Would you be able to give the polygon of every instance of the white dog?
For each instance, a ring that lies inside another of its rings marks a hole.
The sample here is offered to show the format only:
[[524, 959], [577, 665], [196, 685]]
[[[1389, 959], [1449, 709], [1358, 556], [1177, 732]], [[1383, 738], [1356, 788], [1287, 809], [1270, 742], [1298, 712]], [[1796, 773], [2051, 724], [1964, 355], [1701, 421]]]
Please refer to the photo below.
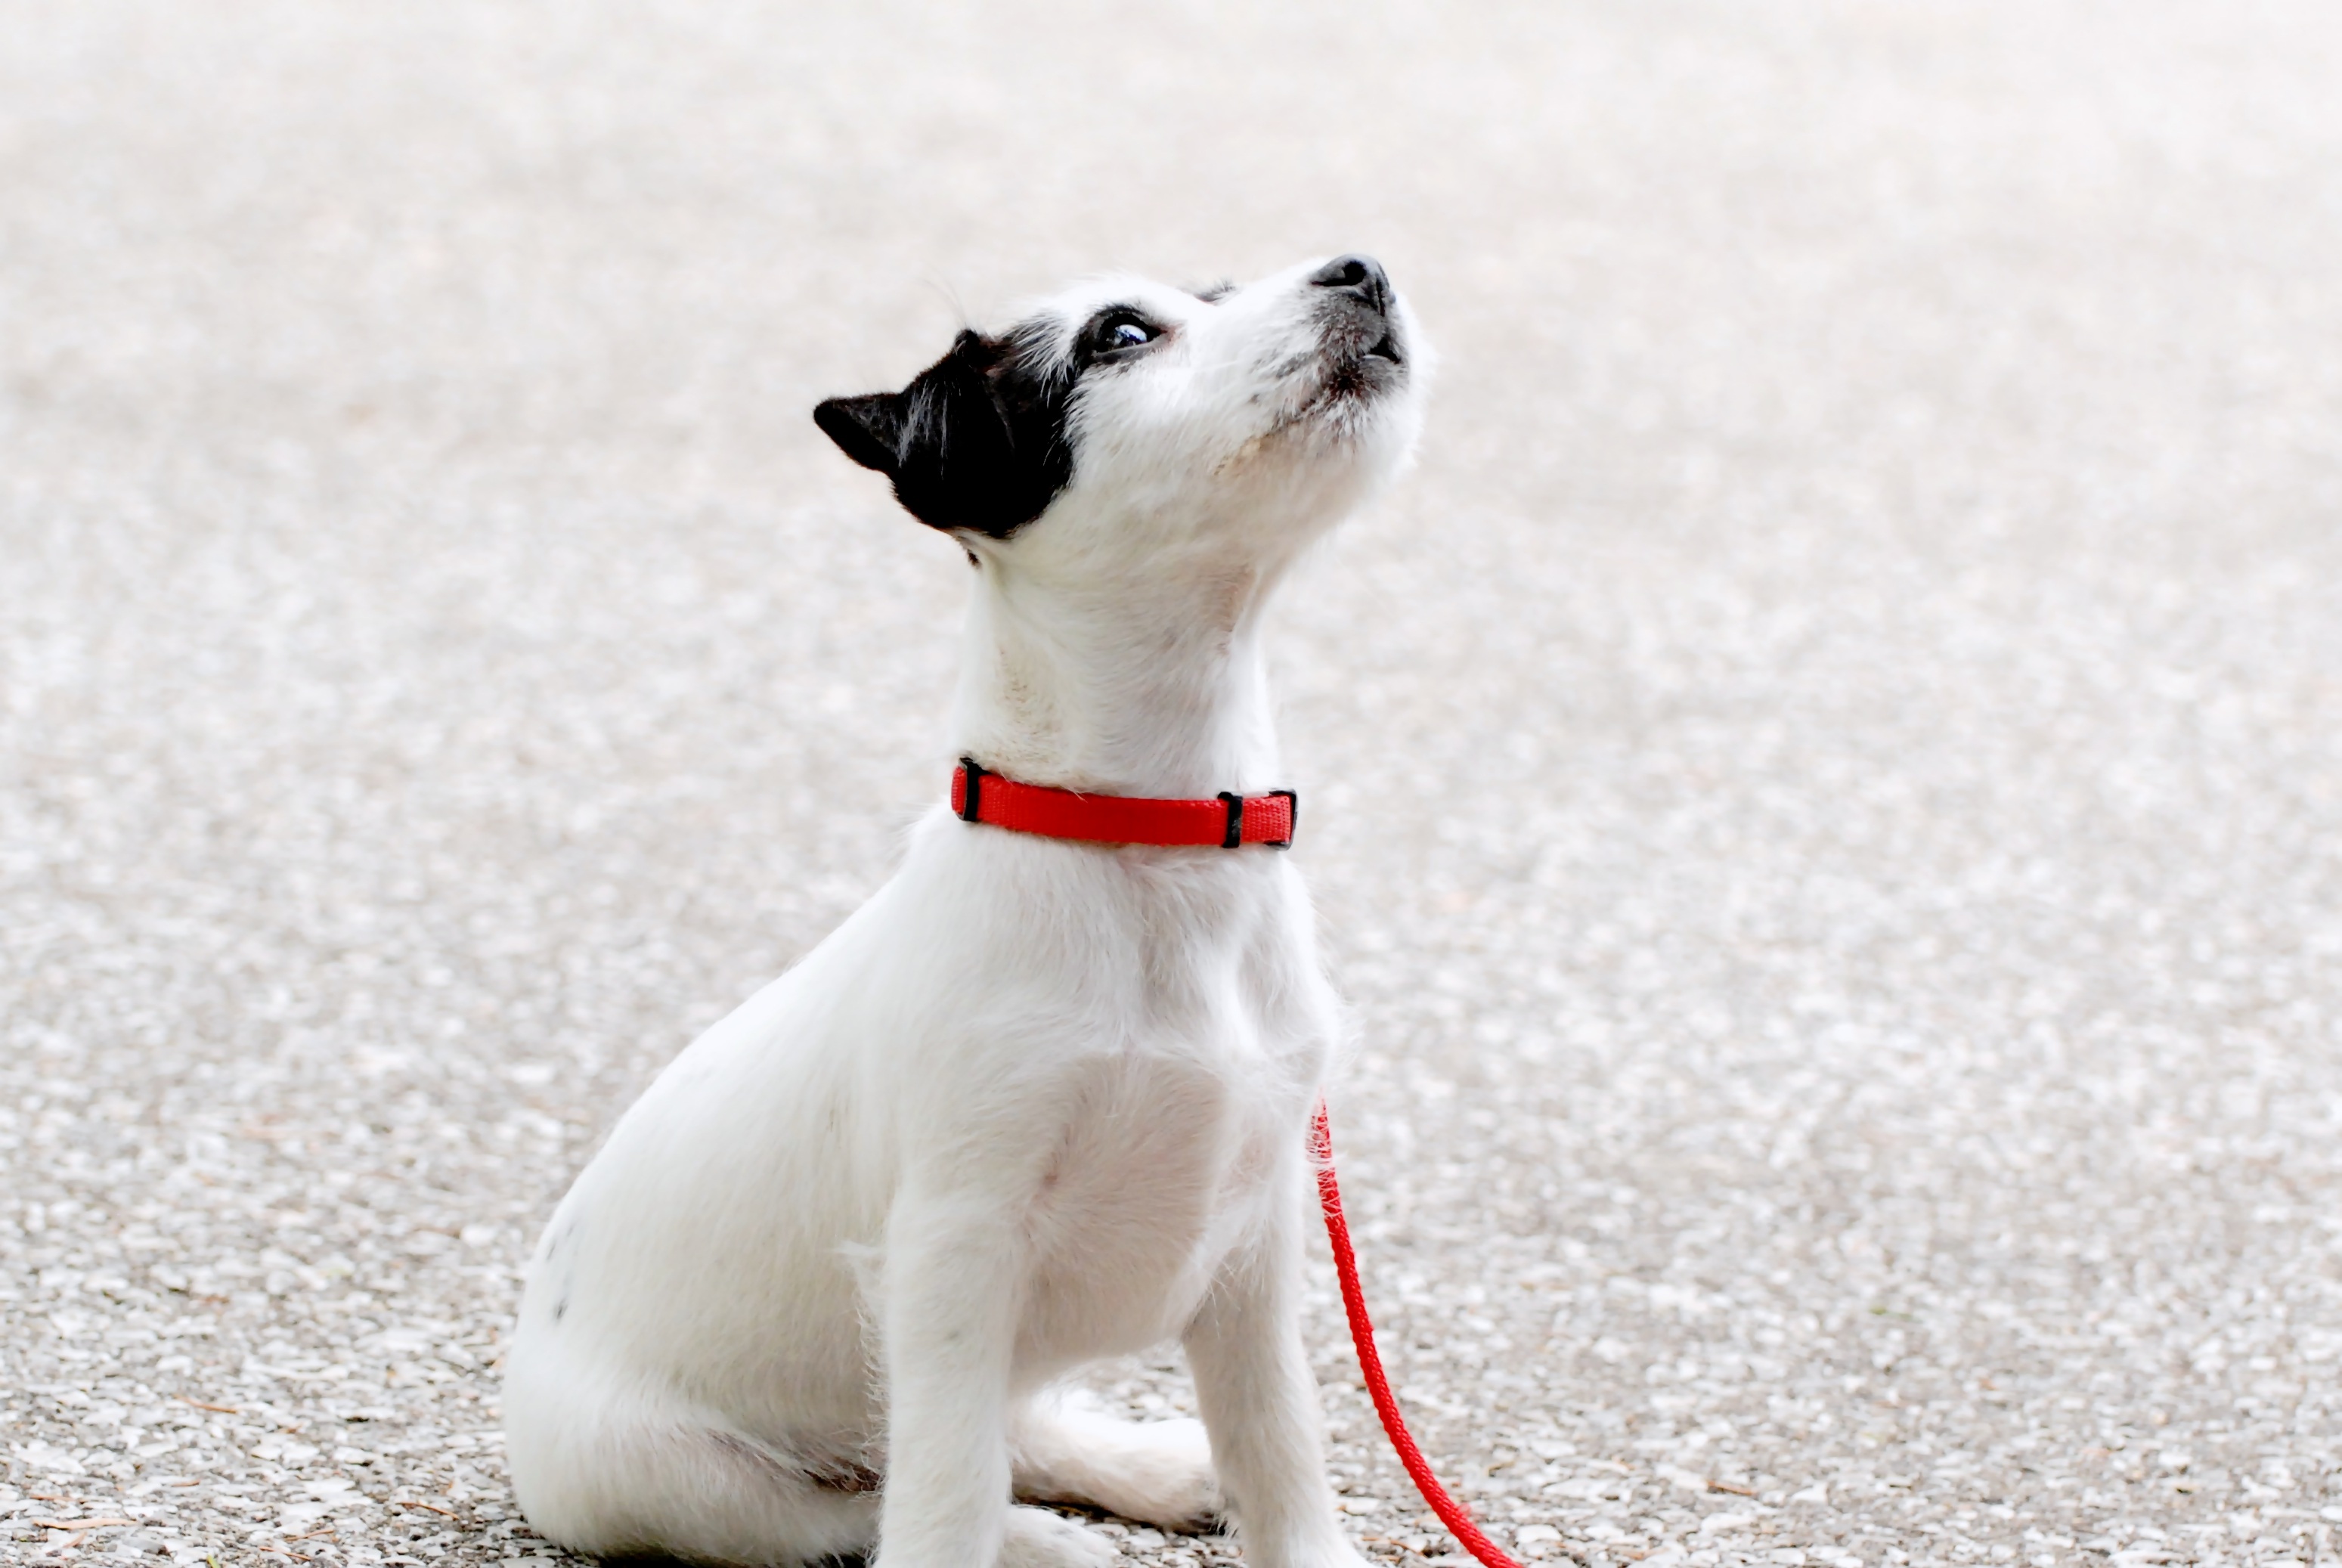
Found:
[[[1011, 1499], [1073, 1503], [1181, 1529], [1231, 1513], [1254, 1568], [1357, 1568], [1323, 1473], [1318, 1409], [1296, 1310], [1311, 1178], [1306, 1132], [1337, 1025], [1300, 877], [1273, 848], [1087, 843], [984, 824], [939, 805], [916, 827], [902, 870], [820, 946], [683, 1052], [624, 1117], [558, 1208], [536, 1253], [506, 1367], [510, 1475], [534, 1527], [572, 1548], [772, 1565], [871, 1553], [880, 1568], [1104, 1563], [1113, 1547], [1077, 1522]], [[1076, 286], [997, 338], [969, 332], [900, 393], [826, 402], [816, 422], [856, 461], [889, 475], [905, 506], [961, 544], [977, 570], [952, 739], [985, 776], [1117, 797], [1258, 795], [1282, 780], [1259, 634], [1264, 603], [1297, 557], [1401, 466], [1419, 428], [1424, 353], [1409, 315], [1374, 261], [1351, 255], [1196, 295], [1125, 277]], [[1053, 1388], [1073, 1368], [1179, 1337], [1205, 1420], [1131, 1424], [1073, 1404]]]

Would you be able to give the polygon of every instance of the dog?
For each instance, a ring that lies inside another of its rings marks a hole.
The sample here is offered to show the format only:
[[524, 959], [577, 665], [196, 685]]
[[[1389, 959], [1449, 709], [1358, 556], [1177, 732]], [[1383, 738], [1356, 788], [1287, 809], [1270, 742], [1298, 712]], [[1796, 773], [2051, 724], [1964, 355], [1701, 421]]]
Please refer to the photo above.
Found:
[[[1009, 830], [938, 805], [912, 829], [901, 870], [810, 954], [683, 1051], [626, 1114], [557, 1208], [535, 1253], [505, 1368], [509, 1474], [530, 1524], [572, 1549], [763, 1565], [864, 1556], [884, 1568], [1096, 1568], [1117, 1555], [1106, 1536], [1039, 1503], [1076, 1504], [1180, 1531], [1230, 1518], [1255, 1568], [1361, 1568], [1336, 1519], [1297, 1303], [1312, 1174], [1306, 1137], [1339, 1025], [1300, 876], [1274, 847], [1094, 843]], [[1420, 428], [1426, 354], [1408, 309], [1373, 259], [1350, 255], [1199, 292], [1115, 276], [1071, 287], [997, 335], [967, 331], [901, 391], [823, 402], [816, 423], [850, 459], [889, 478], [903, 507], [959, 544], [976, 571], [951, 739], [980, 776], [1115, 797], [1252, 795], [1283, 783], [1260, 637], [1264, 607], [1298, 559], [1405, 465]], [[1122, 1422], [1060, 1391], [1075, 1368], [1177, 1337], [1192, 1369], [1202, 1421]]]

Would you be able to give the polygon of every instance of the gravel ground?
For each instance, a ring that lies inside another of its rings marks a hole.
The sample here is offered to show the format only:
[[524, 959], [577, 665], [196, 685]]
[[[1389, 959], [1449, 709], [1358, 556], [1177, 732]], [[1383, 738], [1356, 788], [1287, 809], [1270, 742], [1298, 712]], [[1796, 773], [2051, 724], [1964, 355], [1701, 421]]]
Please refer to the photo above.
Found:
[[[961, 9], [4, 1], [0, 66], [0, 1557], [375, 1564], [558, 1557], [515, 1518], [500, 1466], [495, 1367], [532, 1234], [600, 1133], [663, 1060], [865, 897], [945, 775], [937, 735], [964, 567], [812, 430], [814, 399], [897, 382], [969, 315], [1108, 264], [1196, 282], [1356, 245], [1388, 261], [1446, 352], [1423, 464], [1291, 596], [1281, 658], [1307, 864], [1356, 1031], [1336, 1128], [1387, 1353], [1428, 1450], [1521, 1555], [1664, 1565], [2318, 1562], [2342, 1533], [2342, 10], [2309, 4], [1843, 3]], [[1311, 1326], [1356, 1535], [1394, 1563], [1448, 1553], [1372, 1429], [1321, 1260]], [[1190, 1397], [1175, 1361], [1104, 1369], [1100, 1387], [1144, 1412]], [[1136, 1560], [1188, 1565], [1234, 1548], [1126, 1531]]]

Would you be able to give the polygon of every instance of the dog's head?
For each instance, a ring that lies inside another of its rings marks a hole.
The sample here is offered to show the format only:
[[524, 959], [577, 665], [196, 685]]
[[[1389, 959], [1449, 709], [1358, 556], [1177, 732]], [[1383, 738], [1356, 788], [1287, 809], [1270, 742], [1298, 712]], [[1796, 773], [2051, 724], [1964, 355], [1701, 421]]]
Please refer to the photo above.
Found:
[[1403, 463], [1419, 429], [1426, 354], [1407, 307], [1373, 259], [1350, 255], [1303, 265], [1255, 283], [1189, 292], [1128, 277], [1102, 278], [1065, 290], [996, 337], [965, 330], [947, 354], [898, 392], [832, 399], [816, 408], [816, 422], [855, 461], [889, 476], [900, 503], [923, 522], [956, 535], [976, 559], [1115, 558], [1131, 565], [1187, 543], [1207, 549], [1296, 547], [1347, 511]]

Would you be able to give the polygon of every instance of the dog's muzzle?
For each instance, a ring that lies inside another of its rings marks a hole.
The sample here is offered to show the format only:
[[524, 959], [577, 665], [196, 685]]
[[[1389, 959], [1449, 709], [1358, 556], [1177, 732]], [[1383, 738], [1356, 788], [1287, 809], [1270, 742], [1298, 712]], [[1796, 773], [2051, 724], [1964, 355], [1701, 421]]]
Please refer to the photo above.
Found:
[[1335, 257], [1309, 277], [1309, 285], [1322, 295], [1328, 349], [1341, 358], [1380, 359], [1395, 366], [1405, 365], [1405, 356], [1390, 315], [1394, 296], [1387, 273], [1376, 259], [1357, 253]]

